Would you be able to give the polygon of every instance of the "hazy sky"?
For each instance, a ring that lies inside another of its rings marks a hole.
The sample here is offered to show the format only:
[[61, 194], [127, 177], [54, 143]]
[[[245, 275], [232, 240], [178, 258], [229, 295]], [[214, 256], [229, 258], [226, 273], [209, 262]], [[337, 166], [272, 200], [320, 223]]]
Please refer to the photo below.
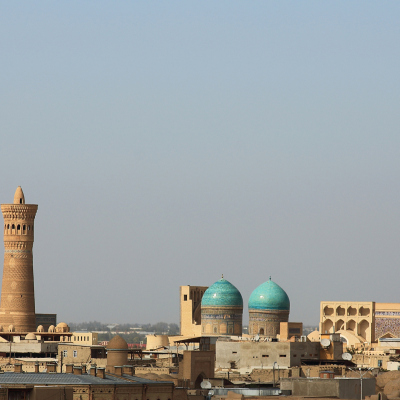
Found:
[[1, 168], [0, 203], [11, 203], [17, 186], [22, 185], [27, 203], [39, 204], [35, 225], [34, 264], [37, 312], [57, 312], [59, 321], [99, 320], [105, 322], [179, 322], [179, 285], [210, 285], [222, 275], [240, 290], [244, 299], [244, 322], [248, 321], [247, 301], [253, 289], [270, 277], [287, 291], [291, 301], [290, 321], [318, 324], [320, 300], [399, 302], [400, 235], [400, 3], [396, 1], [164, 1], [2, 1], [0, 2], [0, 98]]

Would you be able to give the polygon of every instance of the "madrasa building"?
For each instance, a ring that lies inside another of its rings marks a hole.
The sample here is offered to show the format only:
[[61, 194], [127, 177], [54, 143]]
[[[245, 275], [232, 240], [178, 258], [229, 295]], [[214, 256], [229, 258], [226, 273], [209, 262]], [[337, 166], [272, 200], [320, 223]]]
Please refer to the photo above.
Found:
[[[189, 337], [200, 336], [242, 336], [243, 304], [243, 298], [239, 290], [223, 277], [209, 287], [191, 286], [180, 286], [180, 302], [181, 336]], [[258, 286], [251, 294], [248, 302], [249, 318], [249, 335], [274, 339], [281, 334], [281, 323], [288, 324], [290, 308], [290, 301], [286, 292], [276, 283], [270, 279]], [[301, 336], [302, 330], [298, 324], [290, 328], [292, 335]], [[286, 325], [285, 329], [289, 335], [289, 329]]]

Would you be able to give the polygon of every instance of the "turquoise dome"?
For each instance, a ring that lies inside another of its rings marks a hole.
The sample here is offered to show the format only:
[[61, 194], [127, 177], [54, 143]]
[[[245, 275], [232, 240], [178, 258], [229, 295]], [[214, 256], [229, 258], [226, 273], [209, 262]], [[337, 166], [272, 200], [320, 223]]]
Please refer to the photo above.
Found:
[[202, 298], [201, 305], [202, 307], [206, 306], [234, 306], [243, 307], [243, 300], [242, 296], [236, 287], [226, 280], [222, 278], [209, 287], [204, 293]]
[[254, 310], [290, 310], [290, 301], [288, 296], [284, 290], [280, 286], [274, 282], [270, 279], [259, 286], [253, 291], [249, 299], [248, 308]]

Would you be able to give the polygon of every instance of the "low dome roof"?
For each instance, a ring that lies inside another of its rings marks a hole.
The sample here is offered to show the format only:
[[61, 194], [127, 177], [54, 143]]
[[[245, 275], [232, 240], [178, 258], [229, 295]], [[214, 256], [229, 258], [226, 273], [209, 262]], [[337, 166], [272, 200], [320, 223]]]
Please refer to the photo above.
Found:
[[201, 303], [201, 306], [243, 306], [243, 300], [242, 296], [237, 288], [228, 281], [223, 278], [216, 282], [212, 285], [204, 292]]
[[29, 333], [25, 336], [25, 340], [36, 340], [36, 335], [33, 333]]
[[281, 310], [290, 311], [290, 301], [288, 296], [284, 290], [280, 286], [274, 282], [270, 279], [259, 286], [254, 290], [250, 296], [248, 305], [249, 311], [250, 309], [257, 310]]
[[128, 349], [128, 345], [127, 343], [121, 336], [117, 335], [110, 340], [106, 348], [108, 349], [119, 350], [124, 350]]

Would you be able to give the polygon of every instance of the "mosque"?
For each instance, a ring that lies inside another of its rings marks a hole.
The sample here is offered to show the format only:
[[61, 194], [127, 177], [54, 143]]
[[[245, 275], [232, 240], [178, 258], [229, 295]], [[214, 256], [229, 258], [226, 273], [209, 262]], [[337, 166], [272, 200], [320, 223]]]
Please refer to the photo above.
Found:
[[[187, 286], [181, 286], [180, 300], [181, 304], [181, 336], [233, 336], [242, 336], [243, 302], [243, 298], [239, 290], [223, 277], [209, 287]], [[290, 308], [290, 301], [286, 292], [276, 283], [270, 279], [258, 286], [251, 294], [248, 302], [249, 318], [249, 334], [253, 336], [257, 335], [267, 338], [276, 338], [280, 333], [280, 323], [288, 323]]]

